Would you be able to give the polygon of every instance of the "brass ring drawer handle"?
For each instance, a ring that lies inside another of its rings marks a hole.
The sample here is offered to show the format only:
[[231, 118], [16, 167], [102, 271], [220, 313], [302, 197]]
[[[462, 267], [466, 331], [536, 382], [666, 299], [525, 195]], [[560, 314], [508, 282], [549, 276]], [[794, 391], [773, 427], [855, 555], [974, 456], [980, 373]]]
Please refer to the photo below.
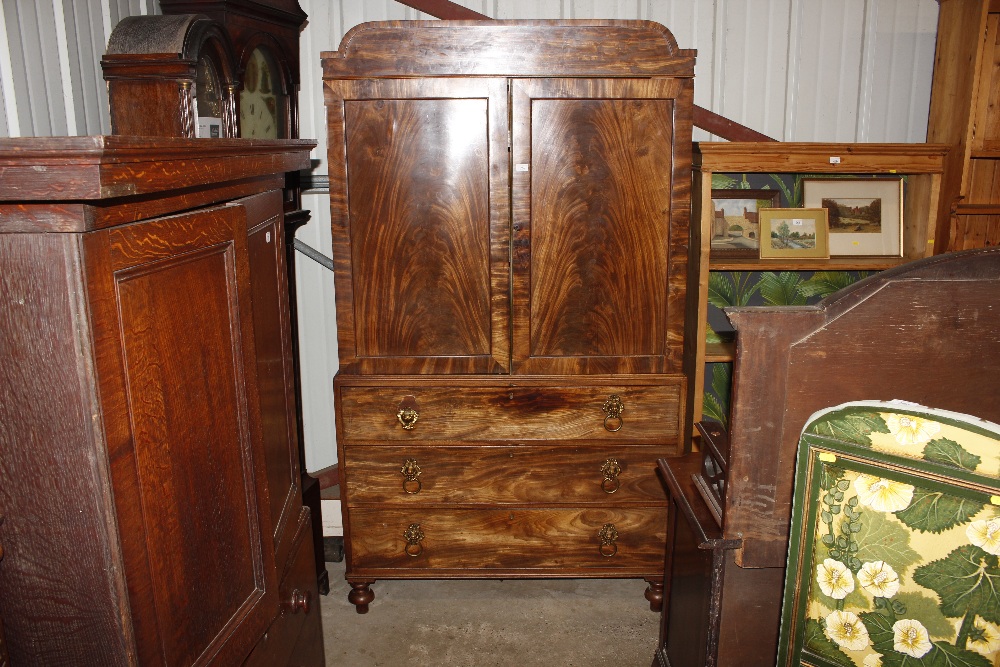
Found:
[[415, 459], [406, 459], [400, 471], [404, 478], [402, 485], [403, 491], [408, 494], [416, 494], [420, 492], [422, 488], [422, 484], [419, 478], [422, 472]]
[[618, 548], [616, 541], [619, 536], [614, 524], [610, 523], [605, 523], [599, 534], [600, 542], [599, 550], [602, 556], [608, 557], [612, 557], [617, 554]]
[[612, 393], [604, 403], [602, 408], [606, 415], [604, 422], [605, 429], [610, 432], [616, 432], [622, 428], [623, 422], [621, 415], [624, 410], [624, 405], [619, 395]]
[[419, 418], [419, 414], [417, 410], [413, 408], [408, 407], [402, 408], [397, 412], [397, 418], [404, 430], [412, 430]]
[[409, 557], [418, 557], [422, 552], [423, 548], [421, 543], [425, 536], [420, 527], [421, 524], [413, 523], [404, 531], [403, 536], [407, 543], [403, 550]]
[[618, 477], [622, 470], [617, 460], [613, 458], [608, 458], [601, 469], [604, 477], [601, 483], [601, 489], [608, 494], [613, 494], [620, 488], [621, 482]]

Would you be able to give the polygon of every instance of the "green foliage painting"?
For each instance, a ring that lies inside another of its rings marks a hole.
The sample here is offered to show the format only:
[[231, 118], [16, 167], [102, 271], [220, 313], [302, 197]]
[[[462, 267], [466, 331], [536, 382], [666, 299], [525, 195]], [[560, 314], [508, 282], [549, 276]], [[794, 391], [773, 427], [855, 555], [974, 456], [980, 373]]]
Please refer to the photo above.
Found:
[[[800, 560], [790, 555], [782, 633], [794, 625], [799, 648], [788, 634], [782, 636], [782, 660], [804, 658], [797, 650], [811, 655], [807, 663], [861, 667], [992, 667], [1000, 663], [1000, 502], [996, 481], [1000, 473], [1000, 432], [967, 423], [952, 415], [945, 418], [887, 403], [851, 406], [820, 416], [808, 425], [802, 439], [792, 526], [792, 552], [798, 544], [807, 556]], [[921, 468], [885, 458], [889, 453], [919, 461]], [[804, 593], [795, 600], [787, 593], [792, 584]]]

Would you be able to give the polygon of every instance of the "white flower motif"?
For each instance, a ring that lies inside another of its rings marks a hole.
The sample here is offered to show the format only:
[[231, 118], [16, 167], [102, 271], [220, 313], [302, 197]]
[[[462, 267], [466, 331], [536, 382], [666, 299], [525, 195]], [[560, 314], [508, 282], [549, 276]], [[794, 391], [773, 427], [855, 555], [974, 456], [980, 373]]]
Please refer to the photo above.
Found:
[[974, 624], [974, 630], [970, 635], [967, 644], [967, 648], [989, 658], [993, 658], [1000, 649], [1000, 626], [976, 617]]
[[865, 562], [857, 575], [858, 581], [864, 590], [876, 597], [891, 598], [898, 592], [900, 585], [899, 577], [892, 567], [883, 561]]
[[841, 647], [851, 650], [861, 650], [869, 646], [869, 632], [857, 615], [849, 611], [835, 610], [825, 618], [825, 635]]
[[894, 638], [894, 649], [916, 658], [922, 657], [933, 648], [926, 629], [919, 621], [912, 619], [902, 619], [893, 624]]
[[863, 667], [882, 667], [882, 654], [877, 653], [873, 653], [866, 656], [863, 662]]
[[907, 508], [913, 500], [914, 486], [864, 474], [860, 474], [854, 481], [854, 486], [860, 502], [864, 505], [881, 512], [896, 512]]
[[1000, 555], [1000, 519], [996, 518], [974, 521], [967, 526], [966, 535], [972, 544], [979, 547], [993, 555]]
[[854, 590], [855, 586], [852, 574], [842, 562], [828, 558], [822, 563], [817, 565], [817, 581], [823, 593], [835, 599], [843, 599]]
[[941, 426], [936, 422], [913, 416], [892, 413], [884, 416], [887, 427], [898, 444], [910, 446], [925, 443], [940, 431]]

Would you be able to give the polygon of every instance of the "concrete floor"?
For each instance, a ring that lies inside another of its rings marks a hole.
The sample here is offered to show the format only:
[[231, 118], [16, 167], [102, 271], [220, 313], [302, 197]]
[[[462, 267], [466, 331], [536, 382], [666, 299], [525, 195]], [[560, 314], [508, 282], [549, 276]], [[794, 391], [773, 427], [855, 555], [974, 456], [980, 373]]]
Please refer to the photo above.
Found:
[[658, 638], [659, 614], [651, 612], [643, 594], [647, 584], [641, 580], [525, 580], [417, 581], [391, 580], [377, 581], [371, 588], [377, 594], [367, 614], [358, 615], [346, 598], [350, 588], [344, 579], [345, 563], [327, 562], [332, 591], [321, 599], [327, 665], [338, 667], [435, 666], [482, 667], [649, 667]]

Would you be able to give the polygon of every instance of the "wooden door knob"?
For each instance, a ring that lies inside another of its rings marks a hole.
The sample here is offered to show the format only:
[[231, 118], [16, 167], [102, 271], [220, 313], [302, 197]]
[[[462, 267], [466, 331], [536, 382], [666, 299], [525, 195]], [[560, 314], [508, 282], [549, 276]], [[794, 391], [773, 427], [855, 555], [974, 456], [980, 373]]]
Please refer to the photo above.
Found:
[[294, 589], [290, 595], [288, 600], [283, 605], [294, 614], [301, 611], [305, 614], [309, 613], [311, 605], [311, 601], [312, 595], [310, 591], [302, 591], [298, 589]]

